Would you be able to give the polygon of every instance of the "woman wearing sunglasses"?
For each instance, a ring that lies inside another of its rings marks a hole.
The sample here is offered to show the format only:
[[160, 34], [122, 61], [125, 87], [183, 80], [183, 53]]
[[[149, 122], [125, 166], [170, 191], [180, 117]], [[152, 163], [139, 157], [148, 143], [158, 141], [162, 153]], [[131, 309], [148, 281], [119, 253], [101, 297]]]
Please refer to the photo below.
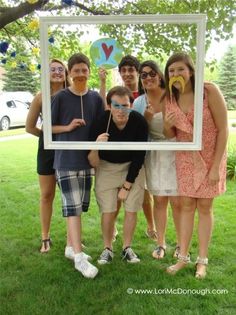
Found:
[[[175, 156], [173, 151], [147, 151], [145, 162], [146, 181], [147, 189], [153, 196], [154, 201], [153, 210], [154, 219], [157, 231], [157, 248], [153, 251], [152, 256], [156, 259], [161, 259], [165, 256], [166, 246], [165, 236], [167, 223], [167, 213], [168, 202], [169, 200], [172, 208], [177, 237], [177, 243], [173, 257], [177, 257], [179, 248], [179, 199], [177, 195], [177, 189], [175, 165]], [[140, 78], [139, 88], [140, 96], [133, 102], [134, 109], [144, 115], [148, 123], [149, 129], [149, 141], [167, 141], [163, 134], [162, 100], [165, 92], [165, 88], [164, 77], [157, 64], [151, 60], [141, 63], [139, 70]]]
[[[43, 133], [42, 129], [38, 126], [38, 122], [42, 117], [42, 94], [40, 91], [32, 101], [26, 121], [26, 131], [38, 137], [39, 137], [37, 160], [37, 172], [39, 176], [40, 194], [40, 207], [41, 229], [42, 242], [40, 250], [41, 253], [47, 253], [50, 249], [51, 242], [50, 235], [50, 226], [53, 207], [53, 202], [55, 194], [56, 181], [55, 176], [55, 171], [53, 168], [54, 154], [54, 150], [44, 150]], [[56, 59], [52, 59], [49, 65], [50, 77], [50, 85], [51, 97], [59, 91], [69, 85], [67, 78], [67, 69], [61, 61]]]

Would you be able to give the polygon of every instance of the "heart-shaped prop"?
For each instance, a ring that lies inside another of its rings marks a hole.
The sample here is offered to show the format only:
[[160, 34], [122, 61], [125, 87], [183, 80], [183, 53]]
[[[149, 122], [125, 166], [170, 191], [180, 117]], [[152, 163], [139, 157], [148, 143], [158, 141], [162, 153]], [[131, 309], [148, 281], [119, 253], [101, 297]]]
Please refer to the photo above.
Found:
[[103, 67], [107, 69], [116, 68], [119, 63], [123, 55], [123, 50], [119, 43], [114, 39], [110, 38], [102, 38], [93, 42], [90, 48], [90, 55], [93, 62], [99, 67]]
[[105, 54], [106, 58], [107, 61], [108, 59], [111, 54], [113, 50], [113, 46], [112, 45], [108, 48], [106, 44], [106, 43], [103, 42], [102, 44], [102, 48]]

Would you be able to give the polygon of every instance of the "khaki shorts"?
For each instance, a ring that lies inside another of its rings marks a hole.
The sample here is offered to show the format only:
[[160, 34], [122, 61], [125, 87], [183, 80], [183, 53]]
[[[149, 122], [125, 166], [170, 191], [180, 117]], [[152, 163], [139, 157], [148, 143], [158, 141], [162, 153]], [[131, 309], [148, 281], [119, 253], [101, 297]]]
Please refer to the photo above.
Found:
[[[100, 212], [104, 213], [108, 213], [115, 212], [117, 209], [118, 194], [119, 190], [126, 181], [126, 177], [128, 173], [130, 162], [126, 163], [112, 163], [102, 160], [100, 160], [99, 166], [96, 170], [95, 177], [95, 193]], [[144, 187], [145, 177], [144, 166], [140, 171], [138, 176], [132, 186], [131, 190], [129, 191], [127, 199], [124, 202], [124, 207], [126, 211], [132, 212], [136, 212], [142, 208], [143, 201], [144, 197]]]

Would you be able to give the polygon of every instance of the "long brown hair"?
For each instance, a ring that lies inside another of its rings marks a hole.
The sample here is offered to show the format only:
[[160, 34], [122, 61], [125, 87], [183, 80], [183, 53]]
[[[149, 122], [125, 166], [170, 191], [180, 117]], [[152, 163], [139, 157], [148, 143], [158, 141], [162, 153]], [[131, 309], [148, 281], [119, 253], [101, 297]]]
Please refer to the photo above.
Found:
[[[183, 52], [177, 52], [179, 53], [174, 53], [167, 61], [165, 68], [165, 73], [164, 71], [166, 86], [166, 95], [168, 99], [170, 99], [169, 82], [169, 66], [174, 63], [177, 62], [181, 61], [185, 63], [185, 64], [189, 69], [192, 74], [192, 75], [190, 78], [192, 89], [194, 92], [195, 82], [195, 70], [193, 61], [191, 57], [187, 54]], [[177, 89], [173, 86], [172, 89], [176, 102], [179, 98], [179, 90]]]

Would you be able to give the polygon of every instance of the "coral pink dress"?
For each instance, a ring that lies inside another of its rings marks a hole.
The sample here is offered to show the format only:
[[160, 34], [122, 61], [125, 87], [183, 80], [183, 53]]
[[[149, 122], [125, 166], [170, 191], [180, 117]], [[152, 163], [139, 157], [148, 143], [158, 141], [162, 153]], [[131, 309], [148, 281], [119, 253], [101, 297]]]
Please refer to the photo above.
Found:
[[[202, 151], [176, 151], [176, 165], [178, 188], [179, 196], [186, 196], [196, 198], [212, 198], [226, 191], [226, 152], [225, 152], [220, 165], [220, 181], [215, 185], [209, 185], [208, 178], [208, 174], [213, 162], [217, 136], [217, 130], [210, 110], [208, 106], [208, 101], [207, 92], [205, 88], [204, 92], [203, 115], [202, 144]], [[186, 114], [181, 110], [175, 101], [171, 103], [166, 101], [166, 113], [171, 112], [175, 112], [177, 117], [176, 132], [176, 138], [178, 142], [192, 141], [193, 131], [194, 109], [190, 112]]]

